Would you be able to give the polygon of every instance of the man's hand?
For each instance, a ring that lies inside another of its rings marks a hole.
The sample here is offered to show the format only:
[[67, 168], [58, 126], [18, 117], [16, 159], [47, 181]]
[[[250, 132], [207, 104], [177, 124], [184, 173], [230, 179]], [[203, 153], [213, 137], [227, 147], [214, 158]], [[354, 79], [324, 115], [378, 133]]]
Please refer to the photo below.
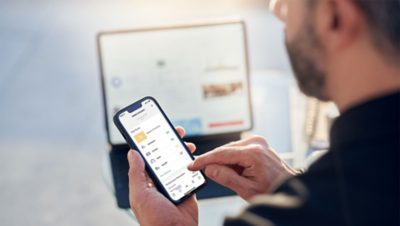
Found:
[[188, 168], [194, 171], [204, 169], [206, 175], [211, 179], [218, 183], [231, 189], [244, 199], [249, 200], [255, 195], [267, 192], [284, 178], [297, 173], [287, 165], [268, 144], [264, 138], [260, 136], [252, 136], [252, 137], [227, 144], [198, 157]]
[[[138, 151], [130, 150], [128, 154], [128, 158], [130, 167], [129, 172], [129, 198], [131, 207], [141, 226], [156, 226], [160, 225], [165, 226], [180, 225], [185, 226], [198, 225], [198, 208], [195, 196], [189, 198], [178, 206], [176, 206], [166, 198], [155, 188], [153, 183], [145, 171], [145, 165], [143, 160], [137, 152]], [[194, 152], [196, 148], [194, 144], [190, 143], [185, 143], [191, 152]], [[176, 128], [176, 129], [180, 136], [183, 137], [185, 133], [183, 128]]]

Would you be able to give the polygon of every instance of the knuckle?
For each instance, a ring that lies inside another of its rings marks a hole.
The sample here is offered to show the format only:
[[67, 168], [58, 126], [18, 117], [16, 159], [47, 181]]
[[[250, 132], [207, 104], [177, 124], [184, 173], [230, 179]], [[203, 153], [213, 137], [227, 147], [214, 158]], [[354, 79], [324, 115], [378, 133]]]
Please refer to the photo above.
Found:
[[256, 155], [260, 155], [264, 153], [264, 147], [262, 145], [258, 144], [253, 144], [251, 147], [252, 152], [256, 154]]
[[128, 176], [130, 179], [134, 176], [134, 172], [132, 168], [129, 168], [128, 175]]
[[251, 139], [255, 142], [260, 144], [261, 145], [268, 146], [268, 143], [264, 137], [260, 135], [253, 135]]
[[224, 177], [225, 183], [228, 187], [232, 187], [235, 183], [235, 180], [231, 177], [227, 176], [229, 177]]
[[219, 169], [217, 167], [213, 166], [208, 166], [210, 167], [206, 167], [205, 171], [206, 175], [214, 179], [218, 179], [220, 174]]
[[213, 166], [211, 166], [206, 169], [206, 175], [220, 183], [228, 187], [232, 187], [235, 185], [235, 181], [233, 177], [228, 174], [224, 174], [223, 169], [219, 167]]
[[252, 144], [250, 145], [249, 145], [247, 150], [248, 154], [247, 155], [249, 160], [254, 163], [254, 162], [258, 162], [266, 153], [265, 149], [262, 145], [258, 144]]

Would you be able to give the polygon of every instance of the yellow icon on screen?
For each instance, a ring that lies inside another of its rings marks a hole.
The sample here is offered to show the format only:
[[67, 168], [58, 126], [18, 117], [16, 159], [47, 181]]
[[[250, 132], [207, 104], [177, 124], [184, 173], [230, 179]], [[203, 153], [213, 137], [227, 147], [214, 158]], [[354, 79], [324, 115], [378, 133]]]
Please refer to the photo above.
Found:
[[137, 134], [135, 135], [134, 136], [135, 141], [139, 143], [147, 139], [147, 138], [146, 134], [142, 131]]

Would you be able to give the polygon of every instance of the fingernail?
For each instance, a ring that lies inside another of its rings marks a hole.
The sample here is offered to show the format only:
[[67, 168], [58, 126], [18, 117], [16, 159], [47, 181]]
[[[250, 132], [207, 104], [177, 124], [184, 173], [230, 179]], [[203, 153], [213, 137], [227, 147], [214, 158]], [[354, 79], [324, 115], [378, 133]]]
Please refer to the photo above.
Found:
[[193, 167], [194, 163], [195, 162], [191, 162], [187, 167], [189, 169], [191, 169]]

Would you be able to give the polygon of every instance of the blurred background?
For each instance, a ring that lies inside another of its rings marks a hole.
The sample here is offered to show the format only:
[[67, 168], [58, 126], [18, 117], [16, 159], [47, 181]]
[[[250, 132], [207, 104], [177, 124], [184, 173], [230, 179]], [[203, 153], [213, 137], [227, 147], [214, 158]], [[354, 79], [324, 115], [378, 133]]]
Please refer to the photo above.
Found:
[[[104, 164], [106, 153], [106, 135], [104, 127], [99, 66], [96, 45], [96, 34], [101, 31], [196, 21], [231, 18], [242, 18], [246, 21], [248, 28], [250, 67], [255, 74], [278, 70], [280, 74], [289, 75], [283, 79], [293, 86], [290, 69], [284, 46], [283, 25], [267, 11], [268, 0], [142, 0], [77, 0], [61, 1], [39, 0], [34, 1], [22, 0], [0, 0], [0, 190], [0, 221], [2, 225], [76, 225], [132, 225], [132, 219], [124, 212], [117, 209], [112, 193], [104, 181]], [[289, 125], [291, 119], [298, 117], [303, 118], [304, 114], [294, 115], [279, 119], [268, 110], [260, 107], [265, 103], [255, 97], [253, 105], [255, 109], [255, 127], [253, 132], [265, 135], [275, 147], [283, 152], [296, 151], [290, 143], [302, 138], [290, 136], [293, 129], [281, 129], [263, 124], [258, 115], [263, 115], [285, 126]], [[270, 95], [274, 91], [265, 90], [261, 87], [255, 87], [253, 96]], [[304, 107], [304, 102], [299, 101], [295, 107], [300, 108]], [[276, 99], [269, 103], [279, 105], [280, 100]], [[277, 82], [275, 88], [279, 90], [283, 87]], [[289, 113], [289, 107], [285, 105], [284, 109]], [[301, 125], [295, 128], [304, 129]], [[303, 150], [303, 146], [295, 146]]]

